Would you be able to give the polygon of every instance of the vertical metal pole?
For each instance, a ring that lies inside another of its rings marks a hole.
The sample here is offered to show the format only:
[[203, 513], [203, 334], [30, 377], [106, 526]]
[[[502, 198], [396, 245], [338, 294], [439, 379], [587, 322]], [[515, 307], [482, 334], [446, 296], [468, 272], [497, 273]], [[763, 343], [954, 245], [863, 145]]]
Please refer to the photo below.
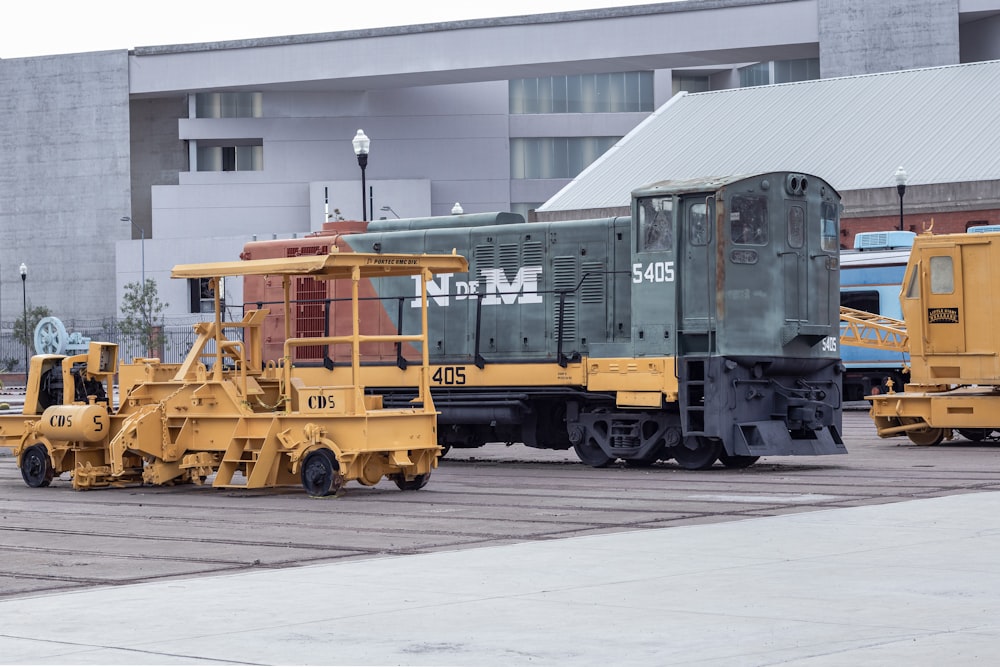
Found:
[[24, 264], [22, 264], [21, 274], [22, 282], [23, 314], [23, 322], [25, 334], [25, 350], [24, 354], [25, 358], [25, 383], [26, 389], [28, 384], [29, 363], [28, 342], [28, 327], [26, 301], [26, 270], [24, 270]]
[[367, 199], [365, 175], [367, 156], [365, 155], [359, 157], [359, 163], [361, 167], [362, 191], [362, 202], [363, 210], [362, 221], [367, 221]]

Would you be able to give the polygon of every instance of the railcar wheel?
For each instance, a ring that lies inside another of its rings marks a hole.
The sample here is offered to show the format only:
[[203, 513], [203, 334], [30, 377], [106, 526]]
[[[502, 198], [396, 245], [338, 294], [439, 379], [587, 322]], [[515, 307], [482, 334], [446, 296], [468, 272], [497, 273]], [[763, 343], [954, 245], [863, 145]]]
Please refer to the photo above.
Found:
[[743, 469], [751, 466], [759, 460], [760, 456], [734, 455], [729, 455], [723, 450], [718, 457], [725, 467], [736, 469]]
[[411, 480], [406, 480], [404, 475], [400, 473], [391, 475], [392, 480], [400, 490], [407, 491], [414, 491], [424, 488], [427, 484], [431, 476], [431, 471], [424, 474], [417, 475]]
[[45, 446], [41, 444], [36, 444], [26, 449], [22, 456], [20, 468], [23, 479], [28, 486], [33, 488], [48, 487], [54, 476], [53, 467]]
[[962, 436], [971, 441], [979, 442], [990, 436], [993, 429], [985, 428], [967, 428], [965, 429], [958, 429], [958, 431]]
[[574, 445], [574, 450], [581, 462], [593, 467], [598, 468], [606, 467], [614, 462], [615, 458], [607, 455], [597, 444], [592, 442], [585, 436], [582, 441]]
[[342, 485], [343, 480], [339, 473], [339, 467], [332, 452], [326, 449], [317, 449], [308, 455], [303, 463], [301, 471], [301, 478], [302, 486], [310, 497], [322, 497], [336, 493]]
[[[945, 430], [940, 428], [931, 428], [924, 423], [924, 427], [916, 430], [906, 431], [906, 435], [914, 444], [919, 445], [932, 446], [940, 444], [944, 438]], [[903, 425], [910, 424], [923, 423], [922, 420], [914, 418], [901, 418], [900, 420]]]
[[670, 453], [680, 467], [687, 470], [702, 470], [710, 468], [719, 457], [720, 450], [722, 446], [720, 441], [701, 436], [687, 437], [684, 442], [671, 448]]

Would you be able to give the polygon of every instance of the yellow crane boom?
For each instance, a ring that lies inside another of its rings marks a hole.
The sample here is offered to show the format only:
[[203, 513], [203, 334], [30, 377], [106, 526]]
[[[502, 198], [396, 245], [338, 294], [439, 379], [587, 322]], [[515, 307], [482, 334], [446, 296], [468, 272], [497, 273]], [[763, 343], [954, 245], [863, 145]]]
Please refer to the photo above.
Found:
[[905, 322], [869, 312], [841, 306], [840, 311], [841, 324], [840, 335], [841, 344], [897, 351], [908, 352], [908, 337]]

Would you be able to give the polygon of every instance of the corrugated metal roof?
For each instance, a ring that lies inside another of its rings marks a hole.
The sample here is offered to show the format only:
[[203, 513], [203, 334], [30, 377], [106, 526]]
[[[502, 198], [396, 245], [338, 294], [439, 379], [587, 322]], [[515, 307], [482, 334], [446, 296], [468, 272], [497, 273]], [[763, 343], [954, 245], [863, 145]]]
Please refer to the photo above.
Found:
[[718, 177], [730, 174], [793, 170], [816, 174], [841, 191], [895, 186], [895, 170], [902, 165], [908, 173], [908, 185], [1000, 180], [1000, 60], [959, 65], [689, 94], [680, 93], [667, 102], [539, 209], [543, 212], [628, 206], [631, 190], [659, 180]]

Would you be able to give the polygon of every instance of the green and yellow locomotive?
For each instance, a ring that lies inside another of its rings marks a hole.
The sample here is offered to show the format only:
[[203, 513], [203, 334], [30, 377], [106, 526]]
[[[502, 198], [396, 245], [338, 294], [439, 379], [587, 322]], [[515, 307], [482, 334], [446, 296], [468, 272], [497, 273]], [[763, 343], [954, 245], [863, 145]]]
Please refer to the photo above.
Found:
[[[573, 449], [584, 463], [600, 467], [619, 459], [636, 466], [673, 458], [682, 468], [703, 469], [719, 460], [730, 468], [752, 465], [761, 455], [817, 455], [847, 453], [841, 439], [841, 362], [839, 356], [839, 194], [820, 178], [802, 173], [778, 172], [748, 176], [661, 182], [633, 191], [631, 217], [532, 223], [515, 214], [486, 214], [372, 222], [338, 230], [335, 223], [323, 232], [301, 239], [249, 243], [243, 255], [247, 259], [341, 252], [394, 253], [459, 253], [469, 260], [469, 273], [438, 275], [427, 287], [433, 401], [439, 413], [439, 444], [446, 447], [477, 447], [489, 442], [520, 442], [535, 448]], [[350, 310], [337, 306], [347, 296], [318, 281], [301, 280], [292, 286], [298, 305], [294, 323], [268, 318], [264, 335], [278, 350], [285, 333], [335, 335], [352, 327]], [[394, 334], [419, 329], [419, 285], [411, 278], [378, 278], [364, 285], [361, 327], [376, 333]], [[362, 349], [363, 384], [390, 404], [407, 405], [414, 397], [417, 351], [406, 346], [371, 343]], [[299, 350], [302, 356], [283, 361], [322, 374], [330, 384], [352, 367], [347, 351], [330, 346]], [[245, 280], [245, 302], [262, 304], [282, 299], [280, 282], [252, 275]]]

